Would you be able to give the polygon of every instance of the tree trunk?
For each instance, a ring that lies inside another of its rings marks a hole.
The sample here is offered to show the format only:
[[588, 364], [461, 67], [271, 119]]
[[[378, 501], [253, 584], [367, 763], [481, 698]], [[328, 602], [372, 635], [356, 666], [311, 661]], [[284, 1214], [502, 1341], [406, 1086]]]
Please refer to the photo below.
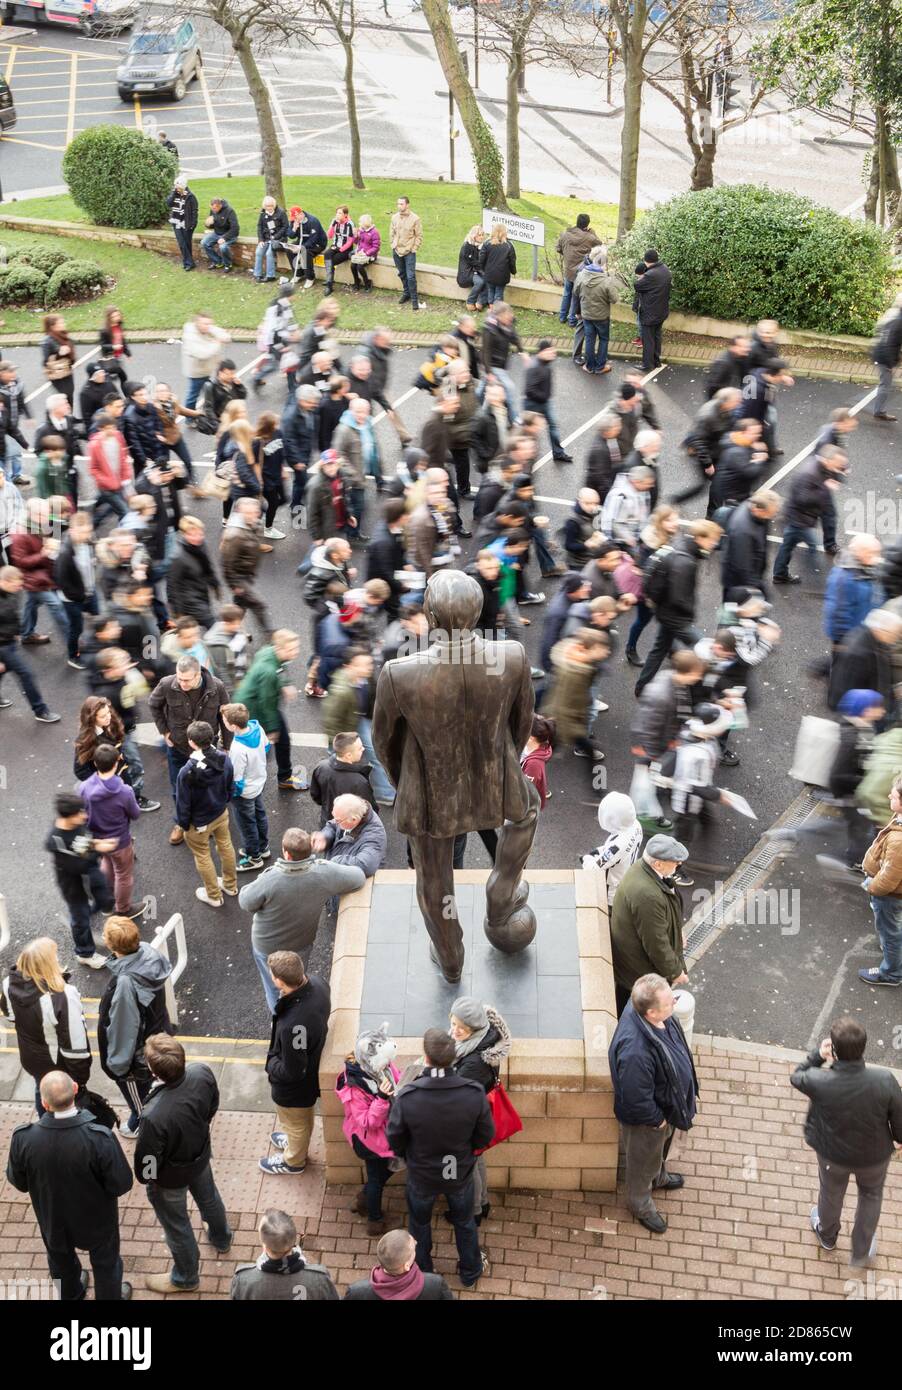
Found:
[[[617, 240], [621, 239], [632, 227], [636, 217], [636, 198], [641, 121], [643, 77], [641, 47], [631, 32], [624, 42], [622, 48], [625, 73], [623, 94], [624, 108], [621, 138], [621, 162]], [[636, 21], [634, 15], [630, 25], [631, 30]]]
[[351, 148], [351, 170], [352, 184], [355, 189], [363, 190], [365, 185], [362, 173], [361, 158], [361, 142], [354, 84], [354, 56], [352, 42], [348, 39], [342, 39], [345, 58], [344, 80]]
[[465, 70], [452, 25], [447, 0], [421, 0], [423, 14], [430, 28], [444, 76], [457, 107], [470, 144], [477, 175], [483, 206], [507, 209], [503, 178], [503, 161], [494, 135], [482, 115]]
[[512, 48], [508, 64], [507, 79], [506, 151], [507, 155], [507, 168], [506, 172], [507, 196], [513, 198], [520, 198], [520, 145], [519, 128], [520, 106], [520, 84], [523, 56], [515, 43]]
[[286, 202], [284, 193], [281, 152], [269, 91], [256, 63], [248, 35], [230, 31], [233, 48], [237, 55], [255, 108], [261, 143], [263, 174], [266, 194], [274, 198], [280, 207], [284, 207]]
[[879, 136], [875, 135], [874, 143], [872, 149], [870, 159], [870, 175], [863, 211], [865, 219], [872, 223], [876, 223], [876, 218], [879, 188], [879, 166], [878, 143]]
[[691, 191], [696, 191], [714, 186], [713, 170], [716, 153], [716, 140], [712, 131], [710, 140], [703, 142], [694, 160], [691, 179]]

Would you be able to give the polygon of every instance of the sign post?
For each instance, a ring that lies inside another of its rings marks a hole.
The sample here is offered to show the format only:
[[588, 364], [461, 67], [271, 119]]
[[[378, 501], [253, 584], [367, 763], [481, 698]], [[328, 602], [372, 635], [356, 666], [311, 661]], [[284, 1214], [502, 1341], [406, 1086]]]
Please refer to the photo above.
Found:
[[543, 221], [527, 219], [514, 214], [493, 209], [483, 209], [482, 222], [483, 228], [488, 234], [494, 225], [499, 223], [505, 226], [510, 240], [528, 244], [533, 247], [533, 281], [538, 280], [538, 248], [545, 246], [545, 230]]

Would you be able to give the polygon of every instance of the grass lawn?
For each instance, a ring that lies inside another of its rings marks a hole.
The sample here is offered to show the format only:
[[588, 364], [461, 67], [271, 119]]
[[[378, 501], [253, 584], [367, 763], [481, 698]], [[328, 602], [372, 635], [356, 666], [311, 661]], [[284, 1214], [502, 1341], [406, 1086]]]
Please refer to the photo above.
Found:
[[[177, 330], [193, 312], [209, 311], [220, 325], [230, 329], [256, 329], [271, 298], [271, 287], [255, 285], [245, 273], [224, 276], [203, 269], [186, 276], [177, 260], [152, 252], [74, 238], [37, 235], [0, 228], [0, 240], [11, 253], [24, 247], [47, 246], [65, 250], [68, 254], [95, 260], [117, 281], [113, 289], [99, 298], [63, 308], [71, 331], [98, 329], [106, 305], [115, 304], [123, 313], [130, 329]], [[379, 323], [400, 331], [435, 334], [446, 331], [463, 306], [451, 301], [430, 299], [428, 307], [415, 315], [397, 304], [397, 293], [376, 291], [365, 296], [339, 291], [342, 308], [340, 326], [344, 331], [367, 330]], [[40, 333], [43, 310], [0, 308], [0, 333]], [[524, 310], [517, 312], [518, 330], [525, 336], [557, 336], [562, 330], [555, 314]], [[296, 296], [297, 318], [304, 323], [320, 296], [316, 289]], [[629, 325], [613, 324], [614, 333], [628, 330]]]
[[[383, 239], [383, 254], [388, 254], [388, 225], [399, 195], [406, 194], [423, 222], [424, 239], [419, 258], [426, 263], [456, 267], [459, 248], [473, 223], [481, 222], [481, 205], [475, 185], [407, 180], [369, 180], [366, 192], [355, 191], [343, 177], [286, 177], [285, 188], [288, 207], [297, 204], [309, 209], [327, 226], [337, 205], [349, 205], [354, 222], [366, 211], [372, 215]], [[578, 211], [589, 212], [594, 229], [607, 240], [614, 240], [618, 209], [612, 204], [584, 202], [566, 197], [529, 192], [511, 203], [518, 215], [545, 222], [546, 248], [557, 271], [553, 247], [561, 230], [574, 224]], [[213, 193], [226, 197], [238, 214], [242, 235], [253, 235], [264, 189], [261, 177], [199, 179], [191, 185], [199, 200], [202, 220]], [[87, 215], [66, 195], [3, 204], [11, 214], [89, 222]], [[527, 278], [531, 275], [532, 248], [516, 243], [519, 276]], [[540, 275], [544, 269], [543, 255], [540, 250]]]

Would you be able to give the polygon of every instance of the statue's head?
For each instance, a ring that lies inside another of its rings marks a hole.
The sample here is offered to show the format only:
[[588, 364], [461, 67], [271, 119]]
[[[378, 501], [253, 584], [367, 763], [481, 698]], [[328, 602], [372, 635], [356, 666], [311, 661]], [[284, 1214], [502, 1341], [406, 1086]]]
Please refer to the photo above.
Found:
[[481, 613], [483, 599], [482, 590], [474, 578], [458, 570], [440, 570], [429, 579], [426, 587], [423, 604], [430, 630], [437, 630], [449, 633], [473, 630]]

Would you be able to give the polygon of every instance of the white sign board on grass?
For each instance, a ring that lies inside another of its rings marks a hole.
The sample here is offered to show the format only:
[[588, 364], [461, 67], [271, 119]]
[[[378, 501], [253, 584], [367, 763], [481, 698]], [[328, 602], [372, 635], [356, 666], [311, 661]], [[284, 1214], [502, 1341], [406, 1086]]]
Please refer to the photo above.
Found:
[[489, 234], [494, 224], [500, 223], [505, 226], [510, 240], [529, 244], [535, 247], [543, 247], [545, 243], [545, 231], [543, 222], [524, 218], [512, 214], [491, 209], [483, 209], [482, 220], [483, 229]]

